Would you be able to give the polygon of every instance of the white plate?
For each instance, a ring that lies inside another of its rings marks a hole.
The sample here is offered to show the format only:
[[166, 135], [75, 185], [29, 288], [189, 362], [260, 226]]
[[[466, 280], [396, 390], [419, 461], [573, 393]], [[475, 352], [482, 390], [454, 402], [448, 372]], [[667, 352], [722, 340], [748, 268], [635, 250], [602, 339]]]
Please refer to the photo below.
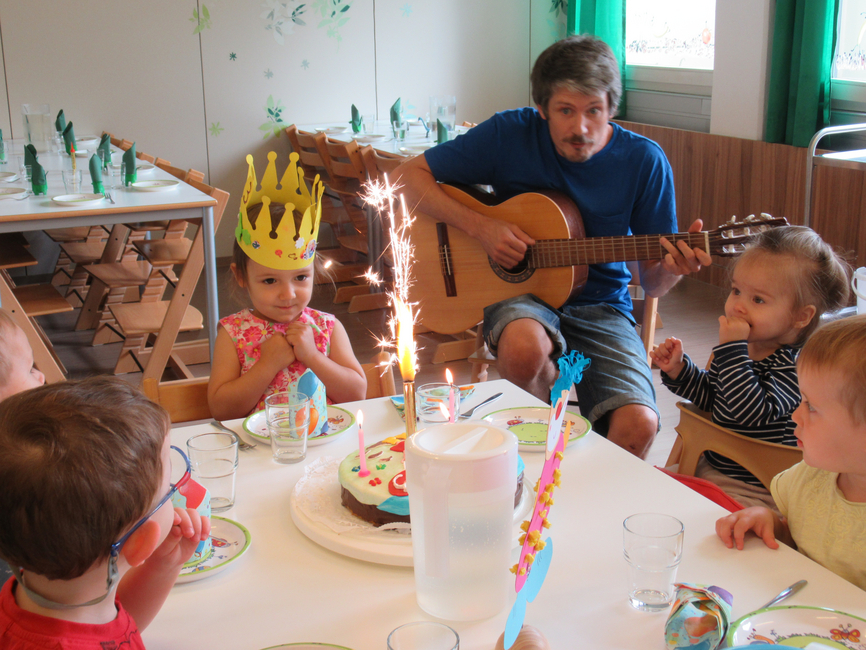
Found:
[[[310, 539], [325, 548], [345, 556], [375, 563], [396, 566], [413, 566], [413, 555], [411, 534], [389, 530], [378, 531], [374, 525], [357, 519], [358, 529], [338, 533], [319, 521], [309, 518], [297, 504], [299, 485], [304, 489], [321, 490], [325, 486], [328, 495], [340, 503], [340, 489], [337, 469], [340, 463], [333, 459], [333, 471], [326, 475], [327, 484], [299, 481], [293, 489], [290, 498], [290, 510], [292, 518], [299, 530]], [[529, 518], [535, 503], [535, 496], [524, 475], [523, 491], [513, 517], [512, 549], [519, 548], [518, 540], [522, 532], [520, 525], [524, 520]]]
[[83, 158], [87, 157], [88, 159], [92, 154], [93, 156], [93, 152], [87, 150], [81, 149], [82, 150], [76, 149], [75, 154], [76, 158]]
[[866, 620], [855, 616], [834, 610], [816, 607], [784, 606], [758, 610], [744, 616], [731, 625], [727, 638], [727, 646], [745, 645], [762, 642], [784, 646], [803, 648], [809, 643], [816, 642], [828, 647], [846, 650], [866, 650]]
[[196, 581], [213, 575], [223, 570], [232, 562], [244, 554], [251, 544], [251, 537], [249, 531], [239, 523], [222, 517], [211, 516], [211, 536], [213, 544], [213, 553], [210, 558], [197, 565], [183, 569], [174, 583], [179, 584]]
[[100, 204], [105, 200], [103, 194], [83, 193], [78, 194], [71, 194], [52, 197], [52, 201], [60, 205], [76, 207], [92, 207]]
[[152, 172], [156, 167], [152, 164], [143, 162], [136, 165], [136, 173], [143, 173], [148, 174]]
[[82, 137], [76, 138], [76, 145], [78, 149], [79, 145], [82, 148], [95, 148], [99, 144], [101, 139], [99, 137], [87, 135]]
[[0, 182], [12, 182], [17, 181], [19, 177], [17, 173], [4, 171], [5, 172], [0, 172]]
[[337, 134], [345, 132], [349, 128], [346, 126], [331, 126], [329, 127], [317, 127], [315, 130], [316, 132], [328, 134]]
[[[518, 407], [496, 411], [485, 416], [481, 419], [510, 430], [518, 437], [519, 448], [526, 451], [544, 451], [550, 411], [550, 407]], [[564, 432], [568, 422], [572, 421], [572, 426], [569, 443], [586, 435], [591, 429], [590, 422], [582, 416], [571, 411], [566, 411], [566, 415], [563, 419], [561, 431]]]
[[0, 200], [10, 198], [15, 198], [16, 196], [27, 192], [27, 190], [23, 188], [11, 187], [6, 188], [0, 188]]
[[135, 189], [141, 191], [156, 192], [167, 191], [175, 189], [179, 186], [180, 182], [176, 180], [152, 180], [150, 181], [136, 181], [130, 185]]
[[[327, 406], [328, 414], [328, 421], [327, 428], [317, 435], [308, 439], [308, 446], [315, 446], [330, 442], [355, 426], [355, 417], [347, 410], [334, 406]], [[252, 436], [266, 441], [270, 440], [267, 426], [265, 410], [253, 413], [244, 420], [243, 429]]]
[[390, 139], [390, 137], [386, 135], [380, 134], [357, 134], [353, 135], [353, 139], [360, 143], [369, 143], [382, 141], [386, 139]]
[[399, 148], [400, 152], [411, 155], [417, 155], [422, 153], [436, 145], [433, 142], [428, 144], [408, 145]]

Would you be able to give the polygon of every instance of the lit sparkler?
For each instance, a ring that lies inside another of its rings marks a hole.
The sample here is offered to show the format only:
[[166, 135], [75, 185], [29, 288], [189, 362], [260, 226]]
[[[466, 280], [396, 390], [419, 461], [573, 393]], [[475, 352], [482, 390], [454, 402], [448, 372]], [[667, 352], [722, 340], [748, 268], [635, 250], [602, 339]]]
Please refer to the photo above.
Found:
[[[413, 328], [415, 320], [414, 304], [409, 301], [409, 290], [411, 283], [411, 264], [414, 257], [414, 250], [409, 234], [413, 220], [406, 206], [405, 199], [400, 195], [401, 214], [399, 220], [395, 212], [396, 191], [400, 187], [392, 185], [385, 174], [384, 182], [372, 181], [365, 184], [362, 198], [364, 202], [378, 210], [387, 224], [393, 260], [394, 286], [388, 295], [394, 309], [388, 324], [391, 338], [378, 341], [381, 347], [393, 350], [389, 363], [398, 363], [403, 381], [404, 406], [407, 436], [415, 432], [416, 418], [414, 381], [416, 369], [416, 347], [413, 335]], [[381, 285], [382, 279], [370, 269], [364, 276], [373, 284]]]

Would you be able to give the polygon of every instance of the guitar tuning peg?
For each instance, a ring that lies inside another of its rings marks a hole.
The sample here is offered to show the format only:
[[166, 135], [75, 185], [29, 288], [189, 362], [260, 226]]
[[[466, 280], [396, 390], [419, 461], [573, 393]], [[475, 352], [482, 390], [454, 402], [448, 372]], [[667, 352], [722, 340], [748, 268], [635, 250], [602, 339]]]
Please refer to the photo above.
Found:
[[761, 218], [762, 220], [771, 221], [773, 218], [771, 214], [765, 213], [762, 212], [761, 214]]
[[722, 247], [723, 252], [728, 255], [737, 255], [743, 252], [744, 248], [740, 245], [734, 244], [732, 245], [726, 245]]

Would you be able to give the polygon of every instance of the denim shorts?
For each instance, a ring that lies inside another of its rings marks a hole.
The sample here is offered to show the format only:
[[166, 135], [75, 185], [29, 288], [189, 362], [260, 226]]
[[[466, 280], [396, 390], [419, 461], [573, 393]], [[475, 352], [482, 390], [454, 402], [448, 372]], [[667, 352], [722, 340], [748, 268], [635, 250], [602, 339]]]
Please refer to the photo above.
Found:
[[511, 321], [522, 318], [531, 318], [543, 326], [553, 342], [554, 351], [551, 357], [554, 361], [566, 351], [577, 350], [592, 362], [580, 383], [575, 385], [580, 413], [589, 419], [597, 433], [606, 436], [608, 424], [607, 414], [616, 409], [629, 404], [637, 404], [649, 407], [659, 416], [651, 371], [646, 359], [646, 350], [637, 334], [631, 317], [606, 304], [566, 306], [560, 311], [530, 294], [489, 305], [484, 312], [484, 336], [489, 349], [495, 356], [497, 343], [504, 328]]

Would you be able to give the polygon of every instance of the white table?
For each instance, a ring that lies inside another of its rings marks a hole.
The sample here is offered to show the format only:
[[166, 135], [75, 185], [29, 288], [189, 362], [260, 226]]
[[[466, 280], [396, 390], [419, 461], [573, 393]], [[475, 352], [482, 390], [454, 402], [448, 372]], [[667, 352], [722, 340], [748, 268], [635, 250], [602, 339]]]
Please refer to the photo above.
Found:
[[[362, 146], [369, 144], [375, 149], [381, 152], [409, 157], [417, 155], [419, 151], [411, 151], [413, 147], [423, 145], [436, 146], [436, 139], [428, 136], [424, 128], [419, 121], [411, 121], [404, 141], [398, 141], [394, 138], [392, 129], [387, 120], [376, 120], [373, 135], [380, 135], [386, 137], [374, 139], [367, 138], [365, 134], [354, 134], [350, 127], [341, 132], [326, 132], [329, 139], [344, 142], [348, 142], [354, 139]], [[298, 125], [299, 130], [314, 132], [320, 130], [346, 126], [345, 124], [331, 123]], [[458, 127], [457, 133], [465, 132], [465, 127]]]
[[[0, 233], [84, 226], [123, 224], [132, 221], [141, 222], [171, 219], [202, 219], [207, 289], [208, 332], [212, 354], [219, 317], [213, 218], [214, 199], [182, 181], [176, 189], [168, 192], [143, 192], [128, 187], [111, 192], [114, 204], [107, 201], [98, 207], [84, 208], [63, 206], [53, 203], [50, 197], [66, 194], [60, 170], [71, 168], [70, 159], [66, 154], [39, 152], [38, 160], [48, 173], [48, 195], [32, 196], [23, 200], [8, 199], [0, 200]], [[18, 157], [23, 155], [23, 140], [12, 140], [12, 151], [8, 157], [9, 161], [1, 170], [18, 172]], [[91, 192], [89, 169], [89, 157], [78, 157], [77, 164], [82, 171], [85, 192]], [[141, 174], [138, 180], [177, 179], [158, 167], [147, 175]], [[112, 162], [117, 162], [121, 153], [113, 147]], [[20, 179], [7, 185], [25, 187], [26, 182]]]
[[[621, 527], [624, 517], [638, 511], [662, 511], [678, 517], [685, 523], [684, 557], [677, 579], [723, 586], [734, 595], [733, 614], [736, 618], [758, 607], [778, 591], [799, 579], [806, 578], [810, 585], [787, 602], [793, 604], [831, 607], [866, 618], [866, 593], [791, 549], [769, 550], [759, 539], [751, 539], [742, 553], [726, 549], [714, 534], [714, 521], [726, 511], [592, 432], [566, 449], [562, 467], [562, 488], [555, 490], [550, 532], [556, 544], [551, 569], [538, 598], [528, 605], [526, 623], [542, 630], [554, 648], [662, 650], [665, 615], [637, 612], [627, 605]], [[365, 563], [328, 551], [306, 538], [293, 524], [289, 510], [290, 491], [303, 472], [303, 466], [280, 466], [271, 460], [269, 447], [261, 443], [255, 451], [241, 452], [236, 506], [223, 515], [248, 527], [253, 541], [247, 553], [221, 573], [196, 582], [175, 586], [158, 617], [143, 634], [148, 649], [241, 648], [252, 650], [293, 642], [327, 642], [359, 650], [383, 650], [388, 632], [406, 622], [431, 618], [416, 605], [412, 569]], [[386, 398], [341, 405], [351, 412], [363, 408], [367, 443], [402, 432], [402, 421]], [[461, 650], [490, 650], [503, 630], [507, 610], [493, 618], [475, 623], [451, 623], [460, 634]], [[479, 384], [467, 407], [501, 390], [506, 396], [490, 409], [539, 404], [537, 400], [502, 379]], [[310, 448], [307, 462], [325, 455], [342, 458], [357, 446], [357, 436], [350, 432], [331, 443]], [[526, 480], [532, 485], [540, 474], [543, 454], [520, 452], [526, 464]], [[173, 429], [173, 444], [182, 444], [191, 435], [211, 429], [207, 424]]]

